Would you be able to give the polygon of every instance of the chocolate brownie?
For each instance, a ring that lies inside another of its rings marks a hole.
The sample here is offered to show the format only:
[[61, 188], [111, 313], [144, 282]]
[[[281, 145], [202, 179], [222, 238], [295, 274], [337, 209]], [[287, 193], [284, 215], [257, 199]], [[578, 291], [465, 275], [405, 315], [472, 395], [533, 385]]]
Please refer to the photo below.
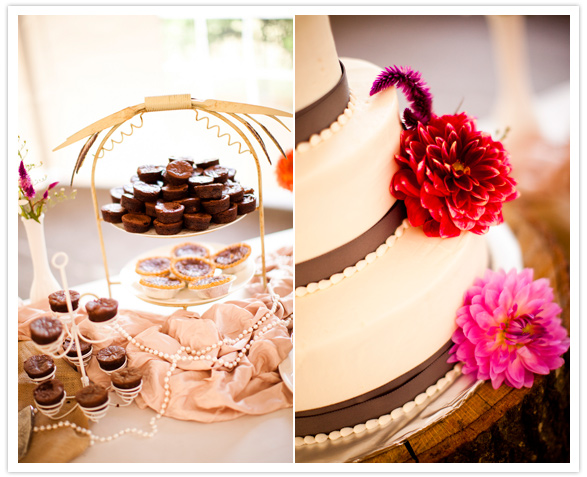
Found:
[[63, 326], [59, 320], [49, 316], [45, 316], [36, 319], [30, 323], [29, 327], [32, 340], [37, 344], [42, 345], [52, 344], [62, 336]]
[[240, 184], [229, 179], [223, 186], [223, 194], [228, 195], [232, 203], [237, 202], [243, 199], [244, 195], [244, 190]]
[[44, 406], [49, 406], [57, 404], [65, 397], [65, 390], [63, 384], [57, 379], [51, 379], [40, 384], [33, 390], [33, 397], [37, 404]]
[[167, 184], [162, 187], [162, 196], [165, 201], [178, 201], [188, 197], [189, 187], [187, 183], [185, 184], [177, 185]]
[[138, 199], [133, 195], [128, 193], [124, 193], [121, 198], [120, 204], [126, 209], [127, 209], [129, 213], [138, 214], [144, 213], [145, 207], [144, 202]]
[[230, 207], [230, 197], [227, 195], [223, 195], [220, 199], [214, 200], [206, 200], [202, 201], [202, 206], [205, 212], [213, 215], [222, 212], [226, 210]]
[[122, 223], [122, 216], [128, 213], [127, 209], [122, 206], [118, 203], [110, 203], [112, 204], [107, 204], [101, 207], [102, 217], [105, 222], [112, 223]]
[[[80, 339], [80, 349], [83, 357], [89, 352], [91, 352], [93, 348], [92, 344]], [[72, 357], [74, 358], [78, 357], [77, 354], [77, 349], [75, 343], [74, 343], [71, 348], [66, 354], [68, 357]], [[69, 347], [71, 342], [71, 338], [66, 338], [62, 344], [63, 351], [66, 351]]]
[[256, 197], [252, 195], [247, 194], [239, 201], [235, 203], [238, 207], [238, 215], [243, 215], [255, 211], [257, 206]]
[[201, 202], [199, 198], [192, 197], [188, 197], [179, 201], [180, 204], [184, 206], [184, 214], [191, 213], [195, 213], [199, 211], [201, 206]]
[[122, 389], [133, 389], [137, 387], [141, 384], [142, 380], [142, 374], [138, 368], [128, 367], [121, 370], [115, 372], [111, 374], [111, 378], [112, 384], [115, 388]]
[[202, 231], [208, 229], [212, 218], [213, 217], [209, 214], [199, 212], [194, 214], [184, 214], [184, 225], [188, 230], [197, 231]]
[[195, 163], [195, 166], [204, 169], [218, 165], [219, 165], [220, 162], [218, 158], [210, 158], [212, 159], [207, 159], [201, 160]]
[[222, 197], [223, 184], [219, 183], [213, 183], [209, 184], [205, 184], [193, 187], [193, 195], [201, 199], [208, 200], [212, 199], [216, 200]]
[[183, 216], [181, 221], [170, 223], [165, 223], [161, 222], [157, 219], [154, 220], [153, 223], [156, 233], [160, 235], [175, 235], [180, 233], [183, 228]]
[[211, 177], [203, 175], [192, 175], [188, 180], [190, 191], [193, 194], [196, 187], [213, 183], [214, 179]]
[[194, 161], [193, 157], [189, 156], [170, 156], [168, 159], [169, 163], [180, 160], [187, 162], [193, 167], [194, 165]]
[[32, 379], [40, 379], [45, 377], [51, 375], [55, 367], [53, 359], [50, 356], [42, 354], [44, 355], [34, 355], [25, 360], [23, 364], [23, 368], [27, 375]]
[[151, 223], [151, 219], [149, 216], [142, 214], [129, 214], [123, 215], [122, 220], [124, 228], [127, 232], [136, 233], [143, 233], [148, 231], [150, 227]]
[[163, 166], [155, 165], [144, 165], [137, 168], [137, 173], [140, 180], [146, 183], [154, 184], [162, 179], [162, 172], [165, 168]]
[[80, 406], [86, 408], [95, 408], [103, 405], [108, 402], [108, 394], [107, 390], [103, 387], [95, 383], [91, 383], [85, 387], [78, 391], [75, 395], [77, 401]]
[[123, 187], [115, 187], [110, 189], [110, 195], [113, 203], [120, 203], [121, 197], [125, 192]]
[[90, 321], [95, 322], [105, 322], [116, 316], [118, 309], [118, 301], [111, 298], [101, 298], [87, 303], [85, 307]]
[[238, 207], [236, 204], [232, 204], [227, 210], [217, 213], [212, 216], [212, 221], [219, 224], [224, 224], [229, 223], [236, 220], [238, 212]]
[[218, 165], [214, 165], [216, 166], [209, 167], [205, 169], [203, 175], [214, 178], [214, 182], [221, 183], [225, 183], [228, 179], [228, 171], [225, 167]]
[[157, 205], [155, 209], [157, 220], [161, 223], [174, 223], [182, 220], [183, 218], [185, 207], [178, 202], [165, 202]]
[[[64, 289], [56, 292], [51, 293], [48, 298], [50, 307], [52, 311], [60, 313], [64, 313], [68, 312], [66, 297]], [[77, 291], [69, 290], [70, 298], [73, 312], [78, 308], [79, 303], [80, 295]]]
[[158, 204], [166, 202], [162, 199], [158, 199], [157, 201], [153, 202], [145, 202], [145, 214], [149, 216], [150, 217], [155, 218], [156, 216], [156, 212], [155, 208]]
[[133, 183], [133, 186], [135, 182], [140, 181], [140, 180], [139, 176], [135, 174], [136, 175], [131, 176], [130, 181], [132, 185]]
[[128, 184], [126, 184], [123, 186], [124, 192], [129, 194], [132, 195], [133, 195], [134, 189], [132, 182]]
[[[156, 184], [149, 184], [145, 182], [141, 181], [134, 182], [134, 198], [139, 200], [143, 202], [152, 202], [157, 200], [161, 194], [161, 188]], [[144, 203], [143, 205], [143, 211], [144, 209]]]
[[178, 160], [170, 162], [167, 166], [165, 177], [170, 184], [174, 184], [176, 185], [186, 183], [191, 176], [193, 172], [193, 168], [191, 164], [183, 160]]
[[124, 363], [126, 359], [126, 353], [124, 348], [116, 345], [112, 345], [98, 351], [96, 358], [99, 364], [102, 369], [110, 371], [115, 370], [121, 367]]

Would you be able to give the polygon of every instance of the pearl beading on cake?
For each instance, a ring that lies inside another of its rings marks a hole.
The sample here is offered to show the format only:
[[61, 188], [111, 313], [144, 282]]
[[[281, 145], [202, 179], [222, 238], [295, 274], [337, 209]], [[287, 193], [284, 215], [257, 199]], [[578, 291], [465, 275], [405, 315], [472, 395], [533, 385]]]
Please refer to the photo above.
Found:
[[369, 420], [365, 423], [358, 424], [353, 427], [346, 427], [339, 430], [333, 431], [328, 434], [322, 433], [313, 436], [295, 437], [295, 447], [325, 442], [329, 440], [334, 441], [355, 434], [361, 434], [367, 430], [371, 430], [388, 425], [391, 421], [396, 421], [414, 411], [417, 407], [424, 408], [438, 394], [445, 390], [451, 384], [462, 374], [462, 366], [459, 362], [453, 369], [447, 372], [445, 376], [439, 379], [437, 383], [427, 388], [425, 392], [418, 395], [413, 401], [409, 401], [401, 407], [394, 409], [391, 413], [383, 415], [376, 419]]
[[330, 139], [333, 135], [341, 130], [347, 123], [352, 116], [356, 107], [356, 98], [351, 92], [349, 96], [349, 101], [345, 109], [330, 126], [317, 133], [310, 136], [309, 140], [298, 144], [295, 149], [296, 153], [302, 153], [307, 151], [324, 141]]
[[321, 280], [320, 282], [312, 282], [304, 286], [297, 287], [295, 291], [296, 297], [302, 297], [331, 287], [354, 275], [354, 274], [363, 270], [370, 264], [385, 254], [405, 232], [410, 226], [406, 217], [391, 236], [388, 237], [385, 242], [380, 245], [375, 251], [370, 253], [363, 259], [359, 261], [353, 266], [345, 268], [343, 272], [334, 274], [328, 279]]

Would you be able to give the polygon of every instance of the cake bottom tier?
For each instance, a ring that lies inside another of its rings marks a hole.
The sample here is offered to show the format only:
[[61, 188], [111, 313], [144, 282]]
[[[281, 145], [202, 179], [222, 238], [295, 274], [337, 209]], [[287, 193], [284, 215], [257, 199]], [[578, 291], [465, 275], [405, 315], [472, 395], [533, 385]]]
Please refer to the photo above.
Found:
[[[451, 366], [444, 365], [455, 324], [456, 312], [462, 304], [464, 292], [488, 266], [487, 246], [483, 237], [468, 233], [448, 239], [426, 237], [420, 228], [410, 227], [384, 254], [355, 274], [327, 288], [296, 299], [295, 366], [295, 410], [300, 423], [300, 430], [296, 429], [296, 435], [304, 435], [301, 424], [312, 415], [312, 433], [329, 432], [331, 424], [320, 425], [320, 414], [326, 415], [334, 409], [351, 408], [358, 403], [380, 398], [405, 381], [419, 380], [413, 392], [402, 393], [406, 403], [441, 378]], [[375, 406], [371, 416], [361, 412], [354, 416], [351, 410], [344, 411], [347, 417], [339, 428], [353, 425], [381, 415], [380, 406]], [[435, 361], [437, 366], [426, 366]]]

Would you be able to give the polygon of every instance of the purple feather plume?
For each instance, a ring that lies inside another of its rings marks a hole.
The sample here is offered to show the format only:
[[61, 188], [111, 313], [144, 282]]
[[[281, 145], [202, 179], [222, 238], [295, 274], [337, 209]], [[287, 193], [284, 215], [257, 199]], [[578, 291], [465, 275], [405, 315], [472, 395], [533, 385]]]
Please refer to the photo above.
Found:
[[418, 123], [427, 124], [431, 117], [432, 113], [432, 96], [427, 85], [422, 79], [420, 73], [408, 67], [395, 66], [387, 68], [379, 74], [372, 86], [370, 93], [371, 96], [383, 90], [392, 86], [397, 86], [403, 92], [407, 99], [411, 104], [412, 109], [406, 108], [404, 112], [404, 121], [408, 129], [415, 127]]

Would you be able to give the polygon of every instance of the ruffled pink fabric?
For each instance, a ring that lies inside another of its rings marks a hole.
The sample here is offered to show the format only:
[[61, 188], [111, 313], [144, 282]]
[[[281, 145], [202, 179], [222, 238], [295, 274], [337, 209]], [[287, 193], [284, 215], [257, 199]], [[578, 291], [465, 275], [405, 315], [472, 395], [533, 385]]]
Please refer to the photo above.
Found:
[[[290, 333], [293, 324], [286, 326], [282, 320], [293, 313], [292, 248], [285, 248], [267, 256], [267, 267], [270, 271], [269, 281], [275, 293], [279, 294], [279, 303], [274, 315], [264, 323], [276, 322], [275, 326], [254, 341], [237, 366], [232, 370], [207, 360], [180, 360], [170, 379], [170, 398], [165, 415], [177, 419], [204, 422], [216, 422], [230, 420], [243, 415], [260, 415], [292, 406], [293, 396], [280, 377], [277, 367], [288, 355], [292, 348]], [[271, 296], [263, 290], [256, 279], [248, 289], [256, 293], [250, 298], [213, 305], [202, 314], [181, 310], [167, 316], [129, 310], [119, 310], [118, 324], [142, 345], [172, 355], [183, 346], [198, 350], [217, 342], [226, 337], [234, 338], [261, 319], [272, 306]], [[113, 339], [94, 346], [94, 354], [101, 348], [114, 344], [126, 347], [129, 366], [137, 367], [143, 371], [143, 389], [135, 401], [140, 408], [149, 407], [159, 412], [164, 398], [164, 380], [172, 361], [143, 351], [116, 333]], [[30, 339], [29, 325], [32, 320], [49, 312], [48, 301], [19, 308], [19, 340]], [[234, 360], [239, 352], [261, 331], [263, 325], [233, 345], [225, 345], [206, 354], [223, 358], [225, 362]], [[88, 321], [85, 310], [79, 309], [77, 318], [82, 334], [93, 340], [103, 338], [103, 332]], [[110, 382], [109, 376], [100, 370], [96, 360], [92, 360], [86, 371], [92, 381], [108, 386]]]

